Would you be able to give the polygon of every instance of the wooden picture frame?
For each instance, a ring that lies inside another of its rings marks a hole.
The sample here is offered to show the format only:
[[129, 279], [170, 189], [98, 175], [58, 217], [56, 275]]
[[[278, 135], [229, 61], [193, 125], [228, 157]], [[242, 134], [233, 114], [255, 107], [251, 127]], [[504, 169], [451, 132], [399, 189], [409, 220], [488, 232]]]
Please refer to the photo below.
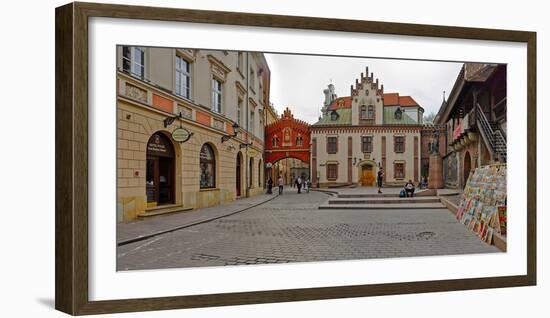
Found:
[[[532, 32], [441, 26], [303, 17], [177, 9], [153, 7], [84, 3], [75, 2], [56, 9], [56, 81], [55, 88], [56, 100], [55, 115], [56, 139], [56, 206], [55, 309], [74, 315], [173, 309], [341, 298], [462, 290], [536, 285], [536, 33]], [[527, 275], [381, 284], [279, 290], [132, 299], [117, 299], [101, 301], [90, 301], [88, 295], [89, 278], [88, 271], [88, 74], [88, 20], [92, 17], [103, 17], [235, 25], [330, 31], [357, 32], [398, 35], [521, 42], [527, 44], [527, 126], [527, 179]]]

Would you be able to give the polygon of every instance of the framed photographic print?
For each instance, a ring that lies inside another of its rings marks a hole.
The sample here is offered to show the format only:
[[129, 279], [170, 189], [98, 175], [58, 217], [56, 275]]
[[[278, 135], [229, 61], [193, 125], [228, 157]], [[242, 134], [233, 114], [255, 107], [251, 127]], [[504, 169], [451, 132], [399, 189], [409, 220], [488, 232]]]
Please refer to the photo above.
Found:
[[232, 305], [536, 285], [536, 33], [531, 32], [240, 13], [82, 3], [71, 3], [56, 9], [56, 309], [75, 315]]

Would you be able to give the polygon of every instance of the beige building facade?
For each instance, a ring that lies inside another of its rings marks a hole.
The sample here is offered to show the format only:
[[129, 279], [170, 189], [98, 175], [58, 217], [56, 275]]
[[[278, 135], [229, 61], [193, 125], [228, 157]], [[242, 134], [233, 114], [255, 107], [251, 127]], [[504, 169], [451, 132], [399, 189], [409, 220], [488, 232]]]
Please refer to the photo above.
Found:
[[410, 180], [416, 183], [420, 181], [420, 170], [421, 138], [423, 109], [411, 96], [401, 96], [397, 93], [384, 93], [383, 85], [379, 85], [379, 80], [374, 78], [374, 74], [368, 75], [368, 68], [351, 88], [350, 96], [336, 97], [334, 85], [330, 84], [324, 91], [325, 99], [320, 120], [312, 126], [311, 170], [314, 184], [321, 187], [354, 184], [374, 187], [379, 170], [383, 172], [383, 182], [385, 186], [399, 186]]
[[119, 46], [117, 53], [117, 219], [122, 221], [177, 211], [206, 207], [232, 201], [241, 197], [252, 196], [262, 192], [264, 182], [263, 145], [265, 118], [264, 109], [269, 103], [269, 89], [270, 71], [263, 54], [242, 52], [163, 48], [125, 47]]

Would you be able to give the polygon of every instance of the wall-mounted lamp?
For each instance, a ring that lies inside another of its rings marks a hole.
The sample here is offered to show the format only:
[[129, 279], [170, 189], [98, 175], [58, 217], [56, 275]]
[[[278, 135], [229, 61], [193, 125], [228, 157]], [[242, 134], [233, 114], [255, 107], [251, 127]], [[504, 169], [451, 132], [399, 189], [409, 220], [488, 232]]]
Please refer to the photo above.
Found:
[[173, 117], [169, 117], [165, 119], [164, 118], [163, 124], [164, 122], [164, 128], [166, 128], [172, 124], [175, 120], [175, 119], [179, 118], [182, 119], [183, 117], [182, 113], [180, 112], [179, 114]]
[[222, 143], [228, 140], [237, 136], [238, 135], [238, 131], [236, 130], [240, 127], [239, 126], [235, 121], [232, 126], [233, 130], [233, 135], [224, 135], [221, 137], [221, 141]]

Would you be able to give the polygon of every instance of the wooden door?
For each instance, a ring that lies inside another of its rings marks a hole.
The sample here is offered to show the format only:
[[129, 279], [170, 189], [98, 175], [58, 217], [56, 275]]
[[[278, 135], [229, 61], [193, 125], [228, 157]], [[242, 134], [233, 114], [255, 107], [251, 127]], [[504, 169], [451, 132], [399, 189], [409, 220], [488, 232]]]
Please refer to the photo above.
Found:
[[375, 180], [374, 171], [373, 167], [369, 165], [366, 165], [362, 167], [362, 178], [361, 176], [362, 185], [367, 186], [373, 186]]
[[239, 153], [236, 160], [236, 196], [239, 197], [241, 196], [241, 156]]

